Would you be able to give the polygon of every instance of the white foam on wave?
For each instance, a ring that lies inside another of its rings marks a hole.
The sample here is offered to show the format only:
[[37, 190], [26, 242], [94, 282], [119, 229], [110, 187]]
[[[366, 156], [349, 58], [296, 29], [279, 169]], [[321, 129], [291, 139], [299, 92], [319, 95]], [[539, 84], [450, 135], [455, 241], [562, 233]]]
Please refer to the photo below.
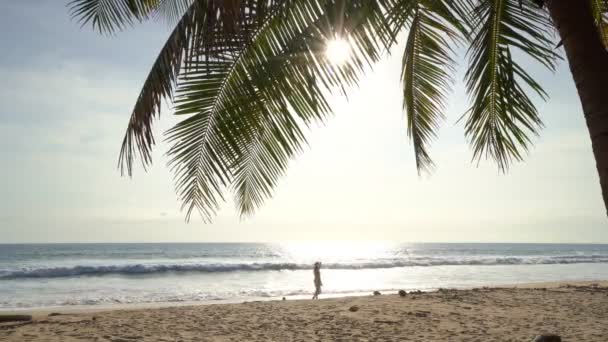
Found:
[[[17, 269], [11, 269], [0, 270], [0, 279], [43, 278], [78, 277], [83, 276], [123, 275], [132, 276], [152, 274], [194, 272], [204, 273], [227, 272], [292, 271], [312, 269], [312, 264], [306, 263], [265, 262], [267, 263], [209, 263], [153, 264], [99, 265], [83, 265], [60, 267], [32, 267]], [[495, 257], [486, 256], [462, 258], [464, 257], [421, 257], [405, 259], [397, 259], [377, 260], [369, 262], [343, 263], [326, 263], [322, 266], [326, 269], [344, 270], [361, 269], [379, 269], [386, 268], [462, 265], [519, 265], [552, 264], [601, 263], [608, 263], [608, 255], [561, 255], [557, 256]]]

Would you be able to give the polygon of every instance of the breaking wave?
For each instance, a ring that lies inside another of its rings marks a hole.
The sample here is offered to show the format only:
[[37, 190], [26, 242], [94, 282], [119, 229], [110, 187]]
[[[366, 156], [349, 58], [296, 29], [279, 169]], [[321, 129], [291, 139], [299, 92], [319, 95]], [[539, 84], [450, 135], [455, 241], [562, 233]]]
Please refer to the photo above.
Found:
[[[195, 272], [202, 273], [225, 272], [285, 271], [308, 270], [313, 266], [309, 263], [290, 263], [280, 262], [272, 263], [240, 263], [156, 264], [133, 264], [86, 266], [82, 265], [66, 267], [30, 268], [7, 270], [0, 270], [0, 279], [35, 278], [50, 278], [113, 275], [147, 275], [151, 274]], [[426, 257], [403, 259], [377, 260], [373, 262], [339, 263], [324, 263], [322, 268], [340, 270], [367, 269], [397, 268], [402, 267], [447, 266], [454, 265], [518, 265], [563, 264], [590, 263], [608, 263], [608, 255], [562, 255], [562, 256], [508, 257], [474, 257], [470, 258], [456, 257], [446, 257], [442, 258]]]

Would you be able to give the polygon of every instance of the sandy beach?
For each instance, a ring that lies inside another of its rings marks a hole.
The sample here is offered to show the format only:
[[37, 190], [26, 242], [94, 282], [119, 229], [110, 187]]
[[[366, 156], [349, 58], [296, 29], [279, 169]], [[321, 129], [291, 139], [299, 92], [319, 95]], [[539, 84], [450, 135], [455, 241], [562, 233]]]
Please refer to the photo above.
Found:
[[482, 341], [531, 341], [536, 334], [560, 334], [564, 341], [606, 341], [608, 337], [608, 282], [532, 284], [510, 287], [479, 288], [464, 290], [445, 289], [426, 293], [409, 293], [404, 297], [388, 293], [377, 296], [351, 297], [313, 300], [295, 300], [185, 306], [139, 309], [116, 309], [104, 311], [71, 311], [67, 309], [55, 315], [45, 311], [34, 312], [33, 322], [0, 324], [0, 341], [112, 341], [117, 342], [140, 341]]

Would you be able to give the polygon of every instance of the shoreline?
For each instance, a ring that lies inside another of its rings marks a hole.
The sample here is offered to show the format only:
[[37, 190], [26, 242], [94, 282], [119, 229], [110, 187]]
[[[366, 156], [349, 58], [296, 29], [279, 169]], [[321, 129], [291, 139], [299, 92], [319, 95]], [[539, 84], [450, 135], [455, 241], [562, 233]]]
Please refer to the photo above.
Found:
[[[248, 298], [239, 298], [198, 301], [151, 302], [145, 303], [127, 303], [105, 304], [77, 305], [50, 306], [42, 307], [7, 308], [0, 308], [0, 315], [17, 314], [30, 314], [35, 317], [47, 315], [51, 313], [71, 314], [92, 313], [114, 311], [125, 311], [155, 309], [220, 305], [241, 304], [255, 302], [283, 302], [282, 297], [252, 297]], [[446, 290], [451, 290], [464, 291], [485, 288], [519, 288], [523, 289], [540, 288], [557, 288], [569, 285], [572, 286], [588, 286], [596, 284], [602, 287], [608, 287], [608, 279], [604, 280], [586, 280], [543, 282], [500, 284], [491, 284], [475, 287], [456, 287], [446, 288]], [[374, 295], [369, 292], [350, 292], [352, 293], [326, 294], [322, 294], [320, 300], [364, 297]], [[286, 301], [304, 301], [309, 300], [312, 295], [312, 290], [310, 295], [285, 296]], [[436, 292], [442, 288], [430, 288], [422, 290], [415, 289], [406, 292], [419, 291], [426, 293]], [[398, 289], [378, 290], [384, 295], [393, 295], [397, 294]]]
[[410, 292], [404, 298], [394, 293], [373, 296], [327, 298], [318, 300], [252, 301], [241, 303], [210, 305], [187, 305], [137, 309], [129, 307], [81, 312], [74, 311], [51, 315], [41, 311], [35, 313], [31, 322], [0, 323], [0, 341], [46, 341], [50, 342], [77, 341], [147, 342], [158, 341], [200, 341], [217, 342], [240, 341], [262, 342], [269, 341], [447, 341], [531, 341], [536, 335], [549, 334], [560, 335], [564, 341], [606, 342], [608, 335], [608, 281], [584, 281], [577, 282], [526, 283], [468, 289], [443, 289], [432, 292]]

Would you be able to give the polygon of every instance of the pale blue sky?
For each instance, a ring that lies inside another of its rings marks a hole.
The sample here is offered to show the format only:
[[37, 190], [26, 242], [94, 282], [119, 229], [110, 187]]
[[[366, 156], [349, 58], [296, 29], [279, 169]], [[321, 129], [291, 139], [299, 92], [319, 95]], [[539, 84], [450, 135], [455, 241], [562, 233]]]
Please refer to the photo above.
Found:
[[[139, 168], [133, 180], [121, 178], [116, 168], [117, 156], [130, 111], [141, 85], [169, 30], [162, 22], [142, 25], [111, 38], [100, 36], [71, 22], [64, 3], [56, 0], [0, 1], [0, 40], [4, 43], [0, 63], [0, 154], [3, 166], [0, 170], [0, 242], [185, 241], [271, 241], [309, 239], [377, 239], [405, 241], [608, 242], [608, 221], [605, 217], [599, 184], [580, 105], [565, 62], [554, 75], [534, 65], [527, 66], [542, 81], [552, 98], [547, 102], [537, 102], [546, 126], [525, 162], [515, 165], [507, 175], [501, 175], [493, 164], [483, 163], [478, 167], [470, 162], [471, 153], [463, 136], [463, 125], [455, 123], [467, 106], [461, 82], [457, 84], [446, 113], [448, 117], [431, 152], [438, 167], [432, 175], [420, 178], [416, 175], [412, 148], [406, 139], [399, 85], [399, 63], [401, 51], [397, 49], [362, 80], [359, 88], [351, 92], [349, 101], [338, 97], [334, 99], [336, 117], [310, 133], [310, 148], [296, 160], [276, 190], [276, 195], [251, 219], [240, 221], [230, 202], [226, 204], [213, 225], [205, 225], [197, 216], [188, 224], [184, 223], [164, 154], [166, 145], [158, 146], [153, 168], [146, 174]], [[160, 134], [176, 122], [167, 110], [156, 130]]]

